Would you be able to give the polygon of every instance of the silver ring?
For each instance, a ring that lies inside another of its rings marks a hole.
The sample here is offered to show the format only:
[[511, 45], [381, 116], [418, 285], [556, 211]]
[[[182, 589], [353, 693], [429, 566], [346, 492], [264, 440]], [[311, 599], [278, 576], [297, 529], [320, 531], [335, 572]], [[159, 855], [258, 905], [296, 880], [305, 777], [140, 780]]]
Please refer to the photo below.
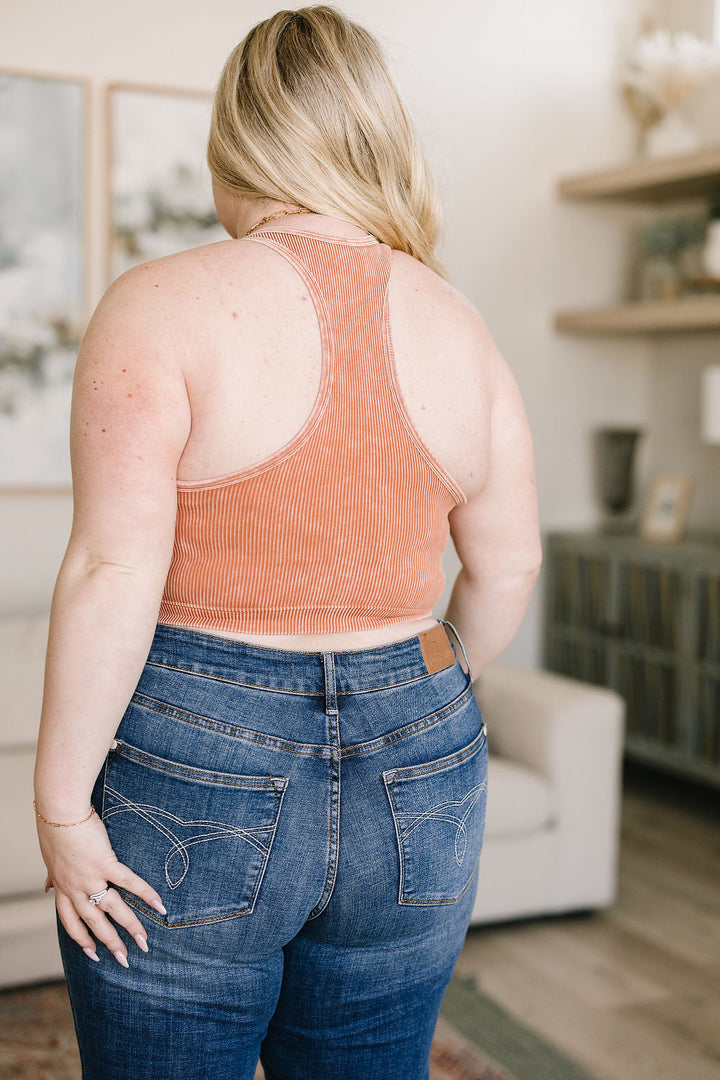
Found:
[[109, 890], [106, 888], [98, 892], [91, 894], [89, 897], [89, 903], [92, 905], [98, 905], [100, 901], [105, 895]]

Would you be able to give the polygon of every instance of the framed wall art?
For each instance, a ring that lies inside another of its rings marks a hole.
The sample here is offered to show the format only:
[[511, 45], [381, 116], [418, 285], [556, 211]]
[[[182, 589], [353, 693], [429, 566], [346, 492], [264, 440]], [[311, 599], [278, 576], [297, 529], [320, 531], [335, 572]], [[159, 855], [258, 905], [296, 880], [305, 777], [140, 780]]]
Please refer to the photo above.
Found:
[[695, 488], [695, 480], [691, 475], [682, 473], [661, 473], [653, 478], [644, 506], [640, 530], [641, 536], [647, 540], [675, 543], [683, 538], [689, 517]]
[[69, 423], [72, 383], [77, 353], [88, 311], [86, 206], [88, 186], [88, 85], [84, 80], [0, 70], [0, 158], [4, 164], [0, 180], [0, 492], [70, 491]]
[[205, 156], [210, 121], [212, 98], [210, 94], [126, 84], [112, 84], [107, 89], [108, 151], [108, 208], [109, 212], [108, 277], [109, 282], [134, 265], [188, 248], [229, 238], [217, 219], [212, 196], [211, 179]]

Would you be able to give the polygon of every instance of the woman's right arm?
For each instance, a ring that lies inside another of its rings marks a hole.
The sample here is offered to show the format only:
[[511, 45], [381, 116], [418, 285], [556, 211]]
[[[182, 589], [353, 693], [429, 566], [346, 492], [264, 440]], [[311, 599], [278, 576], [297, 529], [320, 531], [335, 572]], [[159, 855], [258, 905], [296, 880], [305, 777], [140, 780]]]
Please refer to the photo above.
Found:
[[483, 378], [489, 398], [490, 434], [490, 459], [483, 488], [465, 504], [454, 508], [449, 517], [451, 535], [462, 566], [454, 585], [445, 618], [455, 626], [467, 650], [474, 680], [501, 654], [514, 637], [526, 612], [542, 564], [542, 546], [540, 533], [532, 437], [522, 398], [515, 377], [482, 323]]

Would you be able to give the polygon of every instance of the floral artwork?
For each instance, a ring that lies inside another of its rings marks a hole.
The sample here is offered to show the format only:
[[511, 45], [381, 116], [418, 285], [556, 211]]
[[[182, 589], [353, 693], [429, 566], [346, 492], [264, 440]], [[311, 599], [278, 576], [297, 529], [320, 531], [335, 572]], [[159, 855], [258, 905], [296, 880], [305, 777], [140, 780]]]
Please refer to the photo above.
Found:
[[211, 98], [207, 95], [124, 86], [109, 87], [110, 155], [110, 280], [134, 265], [188, 248], [229, 238], [217, 219], [213, 201], [210, 174], [205, 161], [205, 153], [210, 124]]
[[85, 312], [84, 217], [86, 162], [86, 91], [83, 82], [0, 72], [0, 158], [4, 164], [0, 177], [0, 484], [14, 486], [65, 485], [70, 484], [69, 423], [72, 381]]

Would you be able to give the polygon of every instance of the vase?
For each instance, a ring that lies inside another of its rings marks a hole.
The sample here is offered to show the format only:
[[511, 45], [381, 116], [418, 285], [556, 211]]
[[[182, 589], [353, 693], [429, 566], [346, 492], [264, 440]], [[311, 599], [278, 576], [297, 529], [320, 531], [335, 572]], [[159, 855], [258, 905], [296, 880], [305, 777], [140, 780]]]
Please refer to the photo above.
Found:
[[609, 427], [596, 430], [596, 444], [598, 475], [598, 486], [602, 505], [612, 519], [621, 514], [631, 506], [634, 492], [633, 475], [635, 453], [638, 441], [643, 431], [637, 428], [621, 428]]
[[646, 136], [644, 150], [646, 156], [652, 158], [670, 156], [680, 154], [690, 153], [698, 149], [701, 144], [700, 135], [688, 120], [683, 110], [679, 108], [674, 108], [668, 110], [659, 122], [651, 127]]

